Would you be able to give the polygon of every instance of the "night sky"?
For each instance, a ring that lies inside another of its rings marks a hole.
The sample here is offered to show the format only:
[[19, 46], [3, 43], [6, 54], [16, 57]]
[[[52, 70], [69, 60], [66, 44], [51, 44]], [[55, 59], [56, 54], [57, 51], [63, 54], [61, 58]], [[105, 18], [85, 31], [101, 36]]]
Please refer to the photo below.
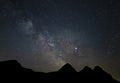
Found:
[[65, 63], [69, 63], [79, 72], [85, 65], [89, 66], [93, 68], [97, 65], [101, 66], [104, 70], [113, 75], [114, 78], [120, 79], [120, 0], [0, 0], [0, 61], [9, 60], [13, 59], [17, 60], [25, 67], [30, 68], [36, 71], [48, 72], [55, 71], [62, 67]]

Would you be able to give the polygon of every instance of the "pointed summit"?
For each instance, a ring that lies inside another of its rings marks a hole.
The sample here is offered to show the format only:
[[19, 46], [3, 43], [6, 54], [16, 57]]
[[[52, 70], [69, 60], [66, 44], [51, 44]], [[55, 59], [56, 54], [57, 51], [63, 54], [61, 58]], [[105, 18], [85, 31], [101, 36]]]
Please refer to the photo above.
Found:
[[97, 66], [94, 66], [96, 67], [92, 70], [96, 73], [103, 74], [108, 74], [108, 73], [104, 71], [101, 67]]
[[97, 66], [95, 66], [95, 68], [93, 70], [94, 72], [102, 74], [106, 74], [106, 73], [101, 67]]
[[90, 67], [86, 66], [79, 72], [84, 76], [89, 76], [87, 77], [92, 76], [93, 72], [93, 71]]
[[103, 78], [101, 79], [105, 78], [108, 79], [108, 78], [112, 79], [112, 76], [108, 73], [104, 71], [101, 67], [97, 66], [95, 66], [95, 68], [93, 70], [96, 75], [100, 77], [98, 78]]
[[92, 72], [93, 71], [90, 67], [86, 66], [83, 68], [84, 69], [79, 72], [87, 72], [85, 73], [89, 72]]
[[97, 66], [95, 66], [93, 70], [96, 71], [103, 71], [103, 69], [101, 67]]
[[76, 72], [76, 70], [68, 63], [64, 65], [58, 72], [64, 72], [69, 73], [67, 72], [71, 73]]

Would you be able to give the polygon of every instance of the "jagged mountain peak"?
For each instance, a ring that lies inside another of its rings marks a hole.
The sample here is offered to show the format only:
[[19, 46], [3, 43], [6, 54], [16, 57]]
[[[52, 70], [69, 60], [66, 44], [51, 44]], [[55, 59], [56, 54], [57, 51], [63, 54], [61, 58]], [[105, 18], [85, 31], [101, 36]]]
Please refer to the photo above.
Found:
[[103, 71], [103, 69], [101, 67], [97, 66], [95, 66], [93, 70], [96, 71]]
[[79, 72], [92, 72], [93, 71], [90, 67], [86, 66]]
[[66, 63], [60, 70], [59, 68], [59, 72], [76, 72], [76, 70], [68, 63]]

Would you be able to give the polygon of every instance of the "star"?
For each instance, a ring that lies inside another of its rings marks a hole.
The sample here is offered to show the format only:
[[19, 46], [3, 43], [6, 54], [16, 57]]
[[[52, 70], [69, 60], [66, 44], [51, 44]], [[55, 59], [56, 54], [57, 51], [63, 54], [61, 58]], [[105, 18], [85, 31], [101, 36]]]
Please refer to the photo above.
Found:
[[76, 47], [73, 49], [77, 50], [79, 48]]

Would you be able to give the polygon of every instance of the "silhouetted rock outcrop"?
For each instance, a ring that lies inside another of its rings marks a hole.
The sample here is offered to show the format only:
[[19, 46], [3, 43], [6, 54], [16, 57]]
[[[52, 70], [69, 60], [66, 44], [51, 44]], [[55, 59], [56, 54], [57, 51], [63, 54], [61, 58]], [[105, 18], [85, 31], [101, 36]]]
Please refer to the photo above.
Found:
[[86, 66], [83, 68], [84, 69], [79, 72], [86, 73], [88, 72], [89, 73], [94, 71], [90, 68], [90, 67]]
[[96, 81], [97, 80], [101, 80], [100, 81], [102, 80], [104, 81], [108, 81], [112, 82], [113, 80], [112, 76], [106, 72], [101, 68], [99, 66], [95, 66], [95, 68], [93, 69], [95, 76]]
[[39, 72], [35, 72], [30, 69], [24, 68], [16, 61], [14, 60], [10, 60], [8, 61], [0, 62], [0, 78], [1, 76], [0, 80], [5, 82], [9, 80], [9, 82], [39, 82], [37, 83], [44, 82], [71, 82], [76, 83], [74, 82], [83, 83], [119, 83], [119, 82], [113, 79], [111, 75], [106, 72], [101, 68], [98, 66], [96, 66], [93, 70], [87, 66], [83, 68], [84, 69], [79, 72], [78, 72], [69, 64], [68, 63], [63, 66], [59, 71], [55, 72], [47, 73]]
[[15, 73], [13, 74], [17, 73], [26, 72], [24, 73], [29, 72], [34, 72], [30, 69], [29, 69], [22, 67], [20, 63], [15, 60], [10, 60], [6, 61], [0, 62], [0, 73]]
[[71, 73], [75, 73], [77, 71], [68, 63], [66, 64], [62, 67], [62, 68], [58, 70], [58, 72]]

